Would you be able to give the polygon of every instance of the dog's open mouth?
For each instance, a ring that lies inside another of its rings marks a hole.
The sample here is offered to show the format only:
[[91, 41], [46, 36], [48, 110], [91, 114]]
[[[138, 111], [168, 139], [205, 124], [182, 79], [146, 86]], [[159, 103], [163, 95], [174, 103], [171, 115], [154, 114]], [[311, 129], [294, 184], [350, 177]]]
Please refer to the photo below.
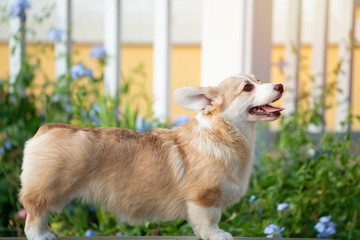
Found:
[[253, 115], [260, 116], [273, 116], [280, 115], [280, 112], [285, 109], [283, 108], [274, 107], [268, 104], [265, 105], [257, 106], [250, 108], [249, 113]]

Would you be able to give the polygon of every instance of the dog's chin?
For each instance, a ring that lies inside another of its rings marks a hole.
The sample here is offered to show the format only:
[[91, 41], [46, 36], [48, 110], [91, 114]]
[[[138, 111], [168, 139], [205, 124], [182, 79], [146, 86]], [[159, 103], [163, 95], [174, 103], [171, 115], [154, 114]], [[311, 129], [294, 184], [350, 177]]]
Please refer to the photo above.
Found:
[[249, 109], [248, 113], [248, 117], [249, 121], [273, 121], [278, 119], [281, 115], [281, 111], [285, 109], [284, 108], [280, 108], [274, 107], [268, 104], [263, 104], [265, 105], [257, 106], [253, 107]]
[[281, 115], [281, 113], [279, 112], [275, 113], [273, 113], [266, 115], [258, 115], [250, 114], [249, 112], [248, 119], [250, 121], [273, 121], [278, 119]]

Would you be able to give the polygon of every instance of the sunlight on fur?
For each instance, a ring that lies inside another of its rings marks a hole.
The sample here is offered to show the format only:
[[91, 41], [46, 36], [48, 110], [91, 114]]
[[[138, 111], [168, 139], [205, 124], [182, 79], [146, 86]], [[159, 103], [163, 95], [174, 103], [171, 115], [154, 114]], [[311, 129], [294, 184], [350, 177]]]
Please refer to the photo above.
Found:
[[174, 93], [175, 101], [183, 108], [200, 112], [196, 118], [174, 130], [162, 129], [154, 129], [144, 133], [118, 128], [86, 128], [57, 123], [46, 124], [40, 128], [33, 138], [26, 143], [22, 169], [20, 199], [27, 212], [25, 231], [27, 238], [31, 240], [51, 240], [57, 237], [56, 232], [49, 228], [47, 221], [48, 213], [55, 211], [59, 212], [72, 199], [79, 199], [89, 203], [103, 206], [113, 213], [123, 217], [131, 223], [160, 220], [167, 221], [178, 219], [186, 219], [192, 227], [196, 236], [203, 239], [218, 240], [232, 240], [232, 235], [219, 229], [218, 224], [223, 209], [237, 202], [247, 191], [254, 153], [255, 121], [271, 121], [280, 117], [280, 112], [284, 109], [273, 107], [269, 104], [279, 99], [284, 91], [281, 84], [262, 83], [256, 80], [253, 75], [240, 74], [231, 76], [215, 87], [188, 87], [177, 89]]

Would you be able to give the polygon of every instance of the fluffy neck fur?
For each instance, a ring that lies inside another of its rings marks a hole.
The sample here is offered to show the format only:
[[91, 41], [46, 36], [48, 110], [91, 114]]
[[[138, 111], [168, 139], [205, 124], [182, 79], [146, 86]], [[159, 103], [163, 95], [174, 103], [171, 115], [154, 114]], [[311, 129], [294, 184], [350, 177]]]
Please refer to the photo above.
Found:
[[[245, 121], [238, 121], [232, 122], [225, 119], [225, 118], [221, 116], [223, 120], [228, 122], [238, 129], [252, 147], [254, 145], [253, 144], [255, 140], [255, 122]], [[212, 125], [217, 123], [213, 120], [213, 118], [218, 117], [221, 115], [210, 115], [208, 114], [206, 115], [201, 112], [194, 118], [197, 120], [200, 129], [205, 128], [211, 129], [215, 127]]]

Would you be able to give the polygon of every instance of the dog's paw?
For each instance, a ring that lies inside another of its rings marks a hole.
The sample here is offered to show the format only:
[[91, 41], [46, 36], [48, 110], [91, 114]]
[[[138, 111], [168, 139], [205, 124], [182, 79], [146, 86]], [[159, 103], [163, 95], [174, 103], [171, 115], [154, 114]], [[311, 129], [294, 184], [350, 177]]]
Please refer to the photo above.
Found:
[[207, 232], [203, 238], [203, 239], [208, 240], [233, 240], [233, 238], [231, 234], [222, 230], [218, 229], [219, 230], [214, 230]]
[[57, 238], [57, 234], [54, 230], [50, 229], [52, 230], [44, 232], [39, 232], [31, 231], [31, 230], [26, 232], [27, 239], [30, 240], [56, 240]]
[[49, 227], [49, 231], [54, 235], [56, 236], [54, 237], [58, 237], [58, 233], [54, 230], [50, 228]]
[[45, 232], [45, 233], [41, 235], [41, 240], [56, 240], [57, 237], [56, 236], [57, 233], [54, 231], [50, 232]]

